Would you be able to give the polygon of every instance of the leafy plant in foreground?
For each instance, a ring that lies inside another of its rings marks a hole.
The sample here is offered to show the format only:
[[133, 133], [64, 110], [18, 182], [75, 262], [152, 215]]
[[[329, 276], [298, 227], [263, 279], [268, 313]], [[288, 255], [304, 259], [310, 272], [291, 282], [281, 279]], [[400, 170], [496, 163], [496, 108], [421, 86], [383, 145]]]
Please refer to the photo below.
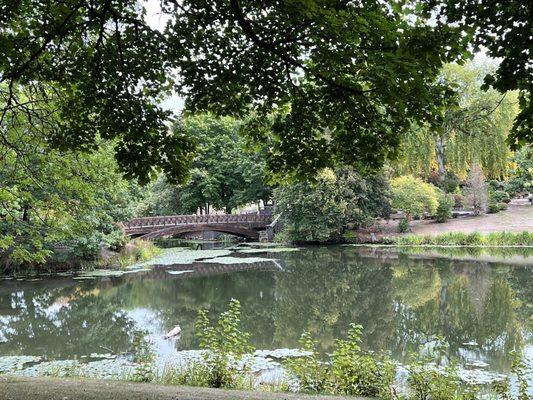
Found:
[[205, 376], [205, 382], [207, 386], [218, 388], [222, 387], [227, 388], [234, 388], [242, 384], [241, 380], [245, 379], [246, 365], [238, 369], [236, 363], [240, 361], [245, 353], [251, 353], [254, 349], [249, 343], [250, 334], [239, 330], [241, 309], [240, 303], [237, 299], [232, 299], [229, 304], [229, 309], [221, 314], [216, 324], [212, 325], [209, 320], [208, 314], [206, 310], [199, 310], [196, 325], [196, 334], [200, 340], [200, 348], [206, 350], [204, 357], [204, 363], [195, 367], [202, 369]]
[[386, 399], [394, 397], [393, 384], [395, 376], [395, 365], [387, 359], [380, 360], [362, 351], [360, 347], [362, 327], [351, 323], [346, 339], [340, 339], [335, 342], [333, 353], [328, 361], [321, 361], [316, 349], [316, 345], [309, 332], [304, 332], [300, 340], [301, 349], [307, 354], [295, 359], [288, 360], [285, 365], [292, 374], [298, 379], [301, 390], [310, 392], [368, 396]]

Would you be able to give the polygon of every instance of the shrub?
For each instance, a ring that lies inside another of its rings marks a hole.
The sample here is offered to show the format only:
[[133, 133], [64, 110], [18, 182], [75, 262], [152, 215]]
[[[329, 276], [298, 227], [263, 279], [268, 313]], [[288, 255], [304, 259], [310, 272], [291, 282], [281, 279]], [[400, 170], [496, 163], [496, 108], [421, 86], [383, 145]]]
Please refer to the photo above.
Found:
[[493, 202], [490, 202], [488, 205], [488, 207], [487, 212], [492, 214], [494, 213], [498, 213], [500, 210], [500, 208], [498, 204]]
[[447, 193], [454, 193], [459, 187], [460, 181], [458, 177], [452, 172], [448, 171], [444, 177], [437, 186]]
[[409, 219], [412, 217], [422, 217], [425, 211], [433, 216], [438, 206], [438, 189], [434, 186], [421, 180], [411, 175], [407, 175], [395, 178], [391, 181], [392, 194], [392, 206], [403, 211]]
[[508, 208], [508, 204], [504, 202], [500, 203], [497, 204], [497, 205], [500, 211], [502, 210], [506, 210]]
[[410, 228], [409, 225], [409, 220], [405, 218], [403, 219], [401, 219], [398, 224], [398, 232], [400, 233], [404, 233], [408, 232]]
[[459, 209], [463, 208], [464, 200], [464, 196], [460, 193], [454, 193], [453, 195], [454, 203], [454, 207], [455, 209]]
[[200, 310], [198, 316], [195, 327], [196, 329], [196, 334], [200, 341], [200, 348], [206, 350], [204, 357], [204, 363], [192, 367], [201, 370], [204, 377], [206, 386], [217, 388], [232, 388], [239, 387], [243, 378], [242, 374], [247, 371], [245, 367], [239, 371], [236, 367], [236, 362], [242, 359], [243, 355], [248, 352], [253, 352], [253, 348], [249, 343], [250, 334], [239, 329], [240, 321], [240, 302], [233, 298], [230, 302], [228, 311], [222, 313], [215, 325], [211, 325], [206, 310]]
[[387, 399], [391, 398], [393, 384], [395, 376], [395, 365], [386, 358], [378, 359], [362, 351], [360, 347], [362, 327], [351, 323], [346, 340], [335, 340], [334, 349], [329, 361], [321, 361], [317, 352], [316, 345], [309, 332], [304, 332], [300, 340], [301, 350], [307, 352], [306, 356], [288, 360], [285, 364], [288, 370], [294, 374], [299, 381], [300, 389], [308, 392], [366, 396]]
[[442, 194], [439, 200], [439, 204], [436, 211], [435, 218], [436, 222], [442, 223], [448, 221], [452, 216], [452, 209], [454, 205], [454, 196], [447, 194]]
[[283, 227], [281, 237], [287, 241], [302, 242], [317, 242], [342, 241], [343, 235], [348, 229], [356, 229], [369, 224], [374, 219], [378, 217], [387, 217], [390, 213], [389, 185], [384, 176], [379, 174], [363, 178], [354, 169], [345, 167], [334, 170], [325, 169], [319, 173], [315, 182], [304, 182], [278, 187], [273, 194], [276, 202], [276, 213], [281, 214], [281, 220]]
[[526, 194], [533, 192], [533, 145], [529, 144], [524, 146], [520, 150], [516, 152], [513, 158], [514, 163], [514, 167], [511, 172], [511, 176], [505, 186], [505, 190], [512, 195]]
[[475, 215], [479, 215], [487, 210], [488, 197], [487, 186], [485, 183], [483, 171], [478, 163], [473, 163], [467, 182], [465, 201], [465, 205], [473, 209]]
[[498, 190], [494, 191], [490, 191], [490, 199], [496, 203], [509, 203], [511, 199], [509, 194], [506, 192], [502, 190]]

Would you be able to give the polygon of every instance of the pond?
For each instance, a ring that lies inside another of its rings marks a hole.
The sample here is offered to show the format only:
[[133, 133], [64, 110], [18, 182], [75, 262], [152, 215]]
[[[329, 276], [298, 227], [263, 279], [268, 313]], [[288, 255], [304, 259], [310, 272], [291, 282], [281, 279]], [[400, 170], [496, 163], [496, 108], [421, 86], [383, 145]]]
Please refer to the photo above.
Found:
[[[115, 354], [127, 354], [134, 348], [135, 332], [146, 331], [161, 364], [170, 361], [183, 351], [199, 349], [194, 333], [194, 323], [198, 309], [207, 308], [213, 317], [226, 310], [231, 298], [241, 301], [243, 328], [251, 333], [251, 340], [257, 349], [295, 349], [302, 331], [308, 330], [317, 339], [320, 350], [330, 352], [335, 339], [343, 337], [350, 323], [354, 322], [364, 326], [363, 346], [368, 349], [387, 352], [402, 363], [413, 352], [426, 352], [440, 343], [447, 346], [447, 356], [457, 358], [464, 368], [482, 373], [508, 373], [511, 361], [510, 350], [518, 349], [533, 357], [533, 255], [529, 253], [505, 252], [496, 256], [418, 252], [347, 246], [285, 248], [256, 245], [198, 250], [183, 247], [165, 249], [163, 255], [138, 271], [83, 273], [0, 280], [0, 372], [22, 371], [50, 361], [105, 360]], [[183, 331], [178, 340], [165, 340], [164, 335], [177, 324]]]

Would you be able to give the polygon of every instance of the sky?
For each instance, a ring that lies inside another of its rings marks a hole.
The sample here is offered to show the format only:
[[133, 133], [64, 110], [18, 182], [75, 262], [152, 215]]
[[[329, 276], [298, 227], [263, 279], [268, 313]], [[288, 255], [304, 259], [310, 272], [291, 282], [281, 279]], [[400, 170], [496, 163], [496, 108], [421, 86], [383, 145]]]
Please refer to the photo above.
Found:
[[[169, 18], [166, 15], [161, 13], [160, 2], [159, 0], [143, 0], [142, 3], [146, 9], [146, 21], [151, 28], [155, 29], [162, 30]], [[180, 114], [184, 107], [184, 98], [175, 93], [166, 99], [160, 104], [163, 109], [172, 111], [176, 115]]]

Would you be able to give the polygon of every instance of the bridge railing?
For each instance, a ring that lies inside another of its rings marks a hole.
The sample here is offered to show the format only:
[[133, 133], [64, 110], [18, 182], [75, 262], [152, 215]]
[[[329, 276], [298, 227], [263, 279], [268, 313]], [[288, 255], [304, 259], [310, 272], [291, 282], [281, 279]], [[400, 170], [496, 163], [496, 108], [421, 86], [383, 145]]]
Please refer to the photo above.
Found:
[[250, 213], [248, 214], [218, 214], [196, 215], [182, 215], [162, 216], [135, 218], [129, 221], [123, 223], [124, 228], [128, 229], [154, 227], [174, 226], [184, 224], [210, 224], [247, 223], [260, 223], [269, 224], [272, 220], [272, 215]]

